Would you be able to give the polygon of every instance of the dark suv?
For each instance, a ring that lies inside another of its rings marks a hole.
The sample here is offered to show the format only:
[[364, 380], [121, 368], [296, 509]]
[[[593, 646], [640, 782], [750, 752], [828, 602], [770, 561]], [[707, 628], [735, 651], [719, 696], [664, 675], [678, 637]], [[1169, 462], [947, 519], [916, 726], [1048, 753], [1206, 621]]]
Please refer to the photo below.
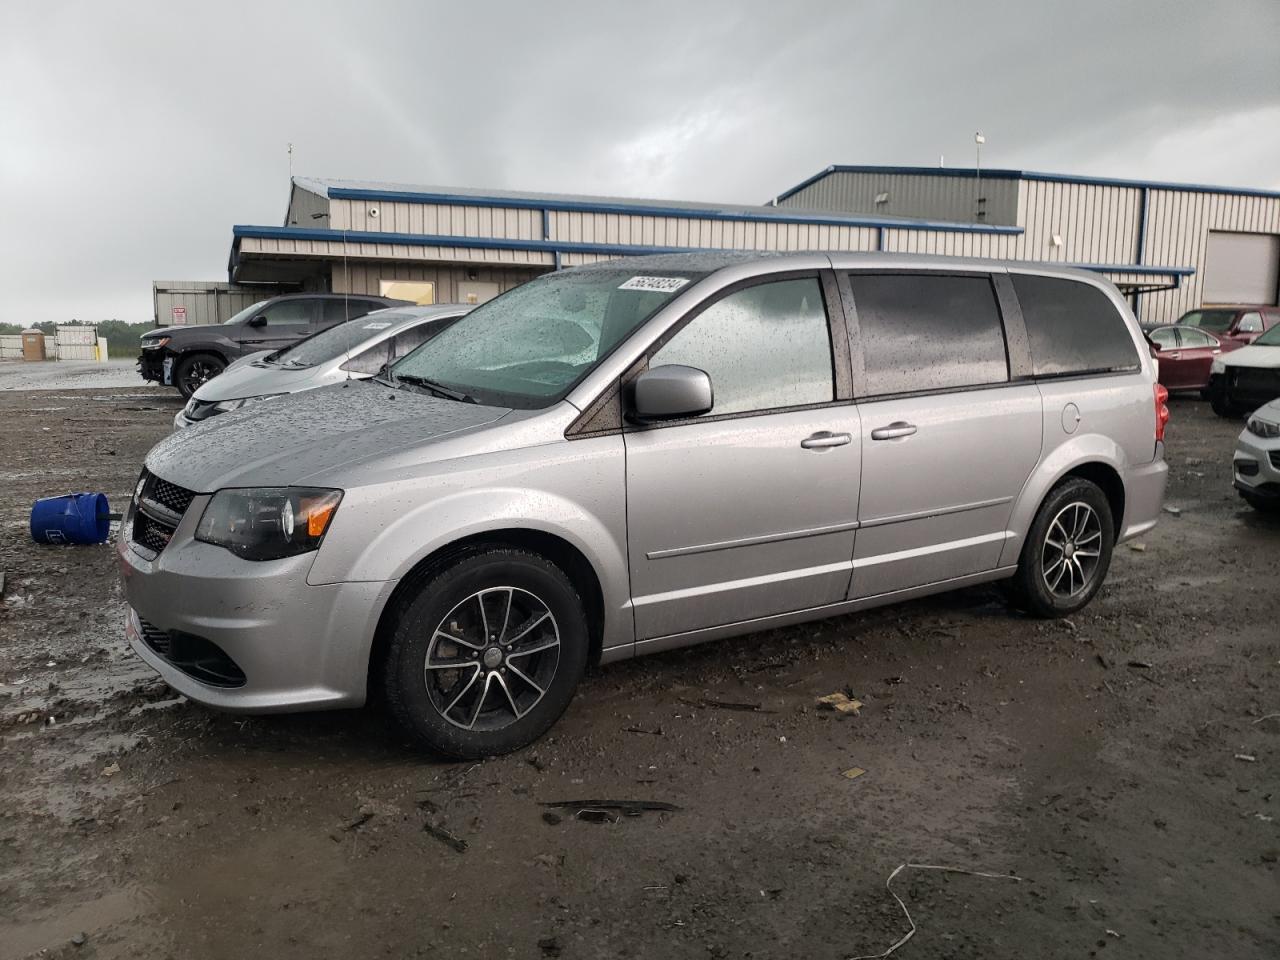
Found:
[[138, 369], [143, 379], [175, 386], [186, 399], [205, 382], [221, 373], [231, 362], [243, 356], [260, 351], [281, 349], [317, 332], [349, 319], [391, 306], [404, 305], [407, 301], [367, 295], [315, 294], [290, 294], [261, 301], [238, 313], [223, 323], [159, 328], [142, 335]]

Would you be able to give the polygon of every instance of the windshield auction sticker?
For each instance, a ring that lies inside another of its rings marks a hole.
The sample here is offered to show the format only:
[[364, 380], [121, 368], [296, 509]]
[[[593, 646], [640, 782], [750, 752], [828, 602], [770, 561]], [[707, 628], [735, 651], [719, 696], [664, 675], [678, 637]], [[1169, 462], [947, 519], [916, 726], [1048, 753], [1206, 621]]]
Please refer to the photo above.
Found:
[[671, 293], [681, 288], [689, 282], [688, 278], [652, 276], [635, 276], [620, 285], [617, 289], [626, 290], [637, 290], [653, 292]]

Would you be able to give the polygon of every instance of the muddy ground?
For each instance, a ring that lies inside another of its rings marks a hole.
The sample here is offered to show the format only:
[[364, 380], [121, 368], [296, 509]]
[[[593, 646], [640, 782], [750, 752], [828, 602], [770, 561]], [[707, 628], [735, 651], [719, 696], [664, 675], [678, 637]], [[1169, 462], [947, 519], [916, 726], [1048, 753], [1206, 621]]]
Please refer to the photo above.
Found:
[[[1015, 616], [986, 588], [610, 666], [590, 677], [553, 734], [525, 752], [480, 764], [445, 764], [415, 753], [376, 710], [248, 719], [218, 715], [174, 696], [128, 653], [110, 547], [38, 548], [25, 532], [31, 499], [72, 490], [103, 490], [123, 505], [147, 448], [166, 433], [178, 402], [170, 390], [130, 389], [0, 394], [0, 569], [7, 575], [0, 625], [0, 957], [471, 957], [840, 958], [883, 951], [909, 929], [884, 880], [904, 861], [1021, 877], [998, 879], [906, 869], [894, 883], [920, 930], [897, 958], [1280, 957], [1280, 623], [1277, 613], [1280, 522], [1250, 512], [1230, 490], [1229, 461], [1239, 424], [1216, 419], [1201, 402], [1175, 401], [1169, 440], [1171, 514], [1138, 544], [1119, 549], [1104, 593], [1071, 622], [1040, 623]], [[660, 800], [681, 808], [593, 824], [541, 804], [588, 799]], [[866, 703], [858, 717], [816, 711], [814, 698], [841, 689]], [[751, 712], [707, 705], [707, 701], [760, 705]]]

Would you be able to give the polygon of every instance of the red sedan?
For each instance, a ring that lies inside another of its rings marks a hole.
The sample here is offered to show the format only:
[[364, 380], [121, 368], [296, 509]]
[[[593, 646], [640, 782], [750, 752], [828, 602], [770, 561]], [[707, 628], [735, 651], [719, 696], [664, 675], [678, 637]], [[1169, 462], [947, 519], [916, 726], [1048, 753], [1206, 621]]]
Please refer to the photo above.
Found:
[[1216, 356], [1239, 348], [1242, 344], [1232, 340], [1221, 340], [1204, 330], [1180, 324], [1160, 327], [1148, 332], [1147, 337], [1154, 349], [1159, 366], [1159, 382], [1169, 390], [1208, 390], [1211, 363]]

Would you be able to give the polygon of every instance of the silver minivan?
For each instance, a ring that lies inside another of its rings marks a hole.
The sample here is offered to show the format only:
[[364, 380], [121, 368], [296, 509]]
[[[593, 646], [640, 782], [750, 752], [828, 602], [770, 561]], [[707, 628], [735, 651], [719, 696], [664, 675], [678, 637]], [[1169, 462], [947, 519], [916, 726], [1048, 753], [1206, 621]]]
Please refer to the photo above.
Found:
[[374, 379], [344, 383], [241, 409], [167, 438], [149, 453], [117, 542], [134, 650], [172, 686], [193, 699], [225, 710], [270, 711], [357, 706], [379, 692], [404, 727], [427, 747], [458, 758], [499, 754], [529, 743], [552, 725], [568, 705], [586, 666], [847, 612], [987, 581], [1006, 581], [1012, 604], [1037, 617], [1064, 616], [1086, 605], [1102, 585], [1115, 544], [1155, 525], [1167, 476], [1162, 440], [1168, 409], [1136, 320], [1113, 286], [1092, 274], [1045, 265], [889, 255], [700, 253], [619, 260], [548, 274], [484, 304]]

